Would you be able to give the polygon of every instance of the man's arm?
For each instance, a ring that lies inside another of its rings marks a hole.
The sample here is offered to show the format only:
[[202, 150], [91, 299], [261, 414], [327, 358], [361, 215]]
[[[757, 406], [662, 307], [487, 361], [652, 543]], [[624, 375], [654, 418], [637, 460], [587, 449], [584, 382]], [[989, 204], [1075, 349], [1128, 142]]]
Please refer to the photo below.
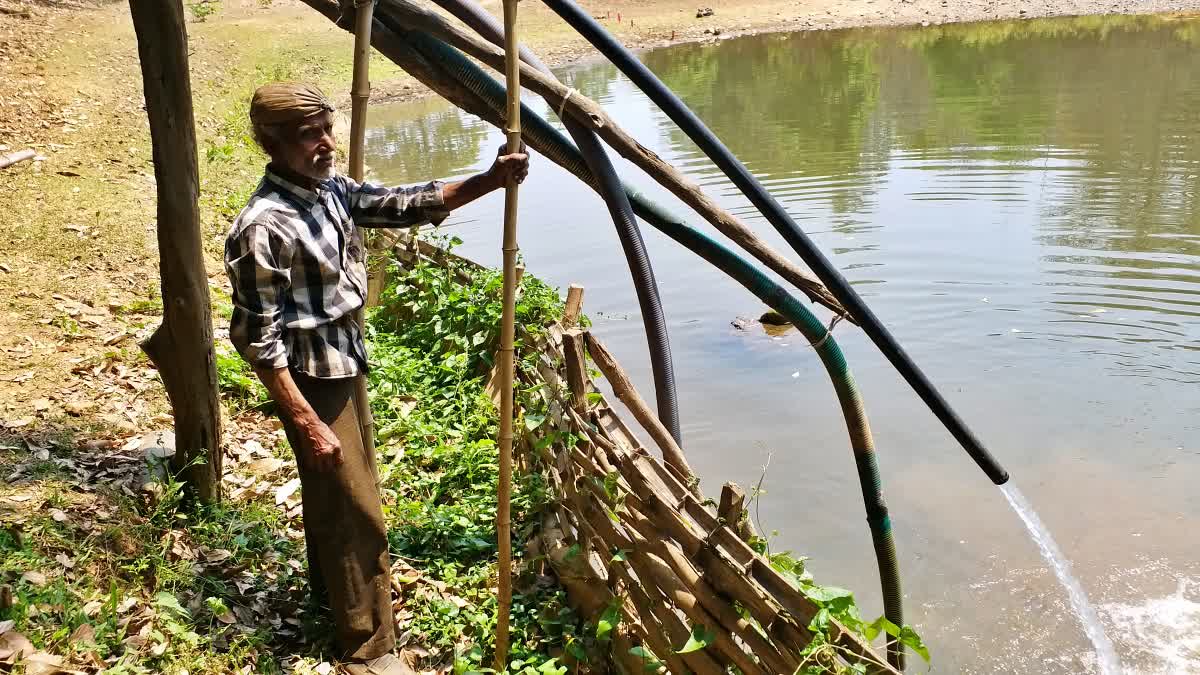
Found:
[[350, 213], [356, 226], [367, 228], [377, 227], [390, 228], [426, 223], [439, 224], [448, 216], [449, 212], [504, 186], [510, 177], [523, 182], [528, 172], [528, 155], [523, 152], [507, 155], [502, 147], [492, 166], [485, 172], [459, 182], [443, 183], [436, 181], [421, 186], [388, 188], [371, 184], [359, 184], [344, 176], [337, 177], [349, 192]]
[[489, 170], [460, 182], [448, 183], [443, 186], [443, 203], [445, 210], [452, 211], [473, 201], [493, 191], [504, 187], [509, 177], [515, 177], [518, 183], [522, 183], [528, 173], [528, 155], [524, 153], [503, 154], [506, 148], [502, 147], [495, 161]]
[[314, 412], [296, 386], [288, 370], [287, 350], [283, 338], [286, 331], [280, 302], [290, 283], [290, 244], [267, 223], [249, 223], [226, 241], [225, 263], [232, 289], [231, 298], [234, 310], [230, 325], [230, 340], [254, 370], [286, 417], [293, 422], [300, 436], [299, 457], [306, 457], [318, 469], [331, 468], [341, 462], [341, 451], [335, 436]]
[[269, 392], [272, 399], [279, 407], [282, 415], [291, 421], [299, 434], [302, 447], [300, 455], [307, 457], [313, 468], [322, 471], [329, 471], [342, 463], [343, 459], [340, 444], [335, 434], [319, 417], [301, 393], [295, 383], [288, 368], [254, 367], [255, 372]]

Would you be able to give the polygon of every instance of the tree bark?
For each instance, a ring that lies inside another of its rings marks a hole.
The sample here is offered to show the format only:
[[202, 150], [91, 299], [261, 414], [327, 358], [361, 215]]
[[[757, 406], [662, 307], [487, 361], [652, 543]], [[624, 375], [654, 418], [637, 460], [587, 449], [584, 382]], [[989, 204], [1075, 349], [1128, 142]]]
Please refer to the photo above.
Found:
[[162, 323], [141, 346], [158, 369], [171, 402], [175, 421], [176, 451], [170, 465], [204, 503], [219, 501], [221, 468], [220, 415], [207, 276], [205, 270], [197, 200], [199, 188], [194, 119], [189, 74], [184, 9], [181, 0], [129, 0], [142, 70], [146, 110], [150, 125], [157, 190], [157, 236], [160, 258], [161, 288], [164, 310]]

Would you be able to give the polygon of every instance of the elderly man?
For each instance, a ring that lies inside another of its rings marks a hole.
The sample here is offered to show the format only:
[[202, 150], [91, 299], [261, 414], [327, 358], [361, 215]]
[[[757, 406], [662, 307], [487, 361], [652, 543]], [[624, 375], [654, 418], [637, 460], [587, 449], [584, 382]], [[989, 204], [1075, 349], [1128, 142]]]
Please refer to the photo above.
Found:
[[234, 303], [230, 340], [254, 369], [275, 402], [298, 463], [301, 478], [305, 534], [313, 593], [326, 594], [335, 620], [337, 644], [348, 671], [357, 675], [396, 675], [410, 671], [395, 655], [388, 554], [375, 459], [365, 449], [355, 402], [356, 384], [369, 367], [364, 342], [354, 316], [366, 298], [367, 280], [362, 228], [439, 223], [453, 210], [505, 185], [510, 176], [521, 182], [528, 172], [526, 154], [500, 155], [488, 171], [461, 182], [434, 182], [414, 188], [390, 188], [358, 183], [335, 172], [332, 106], [317, 88], [304, 84], [278, 83], [261, 87], [254, 93], [249, 113], [255, 139], [271, 158], [263, 179], [228, 233], [224, 257]]

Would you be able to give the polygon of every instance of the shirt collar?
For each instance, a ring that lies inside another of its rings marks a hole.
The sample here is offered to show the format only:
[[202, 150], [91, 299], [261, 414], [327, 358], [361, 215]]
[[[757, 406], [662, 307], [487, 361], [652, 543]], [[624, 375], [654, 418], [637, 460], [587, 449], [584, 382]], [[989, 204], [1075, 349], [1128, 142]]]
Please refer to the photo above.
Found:
[[310, 205], [318, 204], [322, 193], [328, 190], [327, 181], [322, 181], [317, 187], [316, 191], [303, 187], [296, 182], [297, 178], [290, 172], [272, 165], [268, 164], [265, 171], [265, 178]]

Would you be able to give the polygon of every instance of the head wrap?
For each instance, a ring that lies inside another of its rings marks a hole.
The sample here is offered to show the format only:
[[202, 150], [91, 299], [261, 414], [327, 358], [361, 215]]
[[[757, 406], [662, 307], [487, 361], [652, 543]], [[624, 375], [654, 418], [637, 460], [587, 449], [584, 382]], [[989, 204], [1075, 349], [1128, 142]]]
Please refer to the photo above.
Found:
[[282, 82], [264, 85], [256, 89], [251, 102], [249, 115], [253, 126], [273, 126], [292, 123], [298, 123], [306, 118], [324, 112], [334, 112], [334, 107], [320, 90], [312, 85], [300, 83]]

